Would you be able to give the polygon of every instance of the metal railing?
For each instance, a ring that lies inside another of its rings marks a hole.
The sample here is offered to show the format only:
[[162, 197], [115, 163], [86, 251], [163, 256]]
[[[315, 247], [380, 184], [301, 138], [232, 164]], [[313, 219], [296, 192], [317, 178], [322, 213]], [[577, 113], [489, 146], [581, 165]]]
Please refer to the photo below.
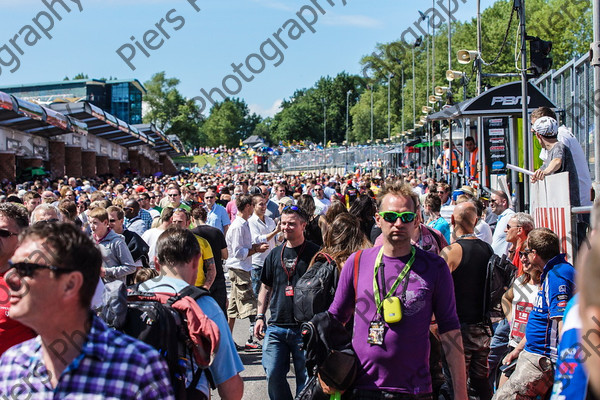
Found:
[[296, 152], [289, 152], [279, 156], [271, 156], [269, 159], [269, 171], [295, 171], [304, 170], [308, 171], [332, 169], [345, 170], [352, 172], [357, 166], [377, 168], [389, 168], [391, 163], [390, 159], [390, 155], [385, 153], [401, 145], [388, 145], [358, 146], [329, 148], [325, 149], [311, 150], [307, 150]]
[[594, 117], [594, 92], [593, 73], [588, 53], [580, 58], [572, 60], [559, 69], [550, 71], [533, 82], [560, 110], [561, 122], [570, 129], [581, 145], [586, 156], [592, 177], [594, 180], [594, 144], [595, 136], [593, 131]]
[[[595, 107], [594, 98], [593, 72], [590, 62], [590, 56], [587, 54], [579, 58], [572, 60], [557, 70], [552, 70], [538, 78], [532, 82], [557, 106], [561, 115], [561, 122], [568, 127], [575, 136], [583, 148], [593, 180], [594, 178], [594, 143], [595, 137], [593, 129]], [[378, 160], [380, 167], [389, 171], [399, 168], [398, 160], [386, 152], [397, 147], [401, 147], [401, 143], [385, 145], [345, 147], [308, 151], [293, 152], [271, 157], [269, 168], [273, 171], [286, 171], [336, 169], [346, 170], [350, 172], [357, 166], [362, 166], [366, 164], [368, 159], [373, 163]]]

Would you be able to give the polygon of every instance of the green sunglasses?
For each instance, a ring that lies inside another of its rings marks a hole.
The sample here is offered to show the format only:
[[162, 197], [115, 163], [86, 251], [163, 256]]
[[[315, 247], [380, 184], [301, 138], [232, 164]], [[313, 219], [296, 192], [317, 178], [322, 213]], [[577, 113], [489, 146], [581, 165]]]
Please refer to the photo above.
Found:
[[409, 223], [414, 221], [416, 217], [416, 213], [412, 212], [404, 212], [400, 213], [393, 211], [383, 211], [378, 214], [387, 222], [391, 223], [395, 223], [399, 218], [404, 223]]

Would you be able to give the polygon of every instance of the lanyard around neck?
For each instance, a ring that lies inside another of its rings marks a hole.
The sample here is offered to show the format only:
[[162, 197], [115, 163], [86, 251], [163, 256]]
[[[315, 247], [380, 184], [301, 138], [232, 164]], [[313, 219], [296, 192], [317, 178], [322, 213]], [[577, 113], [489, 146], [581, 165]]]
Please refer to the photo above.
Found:
[[286, 248], [286, 246], [287, 242], [284, 242], [282, 246], [281, 257], [281, 264], [288, 279], [288, 285], [292, 284], [291, 283], [291, 279], [295, 272], [297, 264], [304, 249], [306, 244], [305, 240], [297, 253], [297, 256], [292, 266], [289, 270], [284, 262], [284, 257], [283, 255]]
[[416, 251], [414, 246], [411, 246], [411, 256], [409, 260], [406, 264], [404, 268], [396, 279], [394, 283], [387, 294], [385, 295], [383, 300], [380, 297], [378, 278], [379, 266], [383, 264], [383, 246], [380, 250], [376, 258], [373, 281], [373, 289], [375, 302], [377, 306], [377, 313], [379, 313], [383, 305], [383, 301], [387, 298], [393, 295], [397, 288], [411, 268], [413, 263], [414, 263]]

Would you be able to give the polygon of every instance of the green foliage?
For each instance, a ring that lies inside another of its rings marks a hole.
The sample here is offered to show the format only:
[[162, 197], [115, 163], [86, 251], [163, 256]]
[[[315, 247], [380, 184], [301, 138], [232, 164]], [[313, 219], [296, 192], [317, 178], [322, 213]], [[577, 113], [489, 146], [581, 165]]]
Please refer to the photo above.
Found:
[[253, 134], [255, 128], [261, 121], [261, 117], [254, 113], [250, 114], [248, 106], [243, 100], [235, 98], [231, 99], [228, 98], [222, 102], [217, 103], [210, 109], [210, 115], [203, 126], [202, 130], [207, 139], [207, 144], [212, 147], [216, 147], [222, 145], [229, 147], [237, 147], [241, 141]]
[[[399, 41], [377, 44], [372, 53], [361, 59], [362, 71], [359, 77], [342, 72], [334, 77], [322, 77], [312, 87], [296, 90], [292, 96], [283, 101], [281, 109], [273, 118], [261, 119], [257, 114], [250, 114], [246, 103], [239, 99], [228, 99], [214, 105], [206, 122], [194, 102], [185, 98], [177, 91], [178, 79], [165, 77], [164, 72], [156, 74], [145, 85], [148, 90], [145, 100], [150, 106], [150, 112], [145, 116], [145, 120], [154, 122], [168, 133], [176, 133], [186, 145], [238, 146], [240, 141], [255, 134], [273, 143], [281, 141], [308, 140], [318, 143], [323, 142], [323, 128], [326, 121], [327, 142], [342, 143], [346, 138], [346, 95], [349, 90], [349, 141], [365, 142], [371, 138], [371, 91], [367, 87], [373, 86], [373, 139], [388, 138], [388, 81], [390, 94], [390, 120], [392, 136], [401, 133], [403, 125], [405, 129], [412, 128], [421, 115], [422, 107], [428, 105], [428, 96], [432, 94], [435, 86], [451, 86], [452, 97], [445, 99], [449, 102], [458, 102], [476, 95], [474, 63], [466, 65], [457, 64], [456, 53], [462, 49], [475, 50], [477, 46], [476, 19], [472, 20], [452, 22], [451, 69], [466, 72], [466, 86], [459, 79], [450, 84], [444, 77], [448, 68], [448, 24], [437, 26], [434, 35], [425, 36], [419, 47]], [[592, 39], [592, 9], [590, 0], [526, 0], [527, 34], [554, 42], [552, 55], [555, 69], [585, 53]], [[514, 0], [499, 0], [482, 12], [482, 43], [483, 73], [516, 73], [515, 52], [519, 22], [516, 13], [512, 17], [511, 27], [507, 31]], [[482, 85], [496, 86], [519, 78], [485, 77]], [[415, 35], [404, 35], [413, 41], [418, 33], [415, 29]], [[426, 22], [421, 22], [421, 27], [426, 30]], [[439, 16], [431, 21], [440, 22]]]
[[153, 123], [167, 134], [176, 134], [184, 144], [189, 147], [202, 146], [206, 145], [207, 140], [201, 129], [204, 122], [204, 118], [193, 100], [187, 99], [178, 92], [177, 87], [180, 82], [178, 78], [166, 78], [164, 71], [155, 74], [144, 85], [147, 90], [144, 100], [149, 105], [149, 110], [144, 117], [144, 122], [149, 123]]
[[[281, 140], [308, 140], [318, 143], [323, 142], [324, 115], [326, 110], [326, 141], [340, 143], [345, 140], [346, 132], [346, 103], [347, 91], [351, 91], [349, 98], [349, 110], [364, 90], [364, 82], [360, 77], [343, 72], [334, 77], [322, 77], [312, 88], [297, 90], [291, 98], [284, 101], [282, 105], [282, 109], [274, 118], [270, 125], [271, 137], [272, 141], [277, 142]], [[349, 114], [349, 129], [352, 129], [352, 121]]]
[[[381, 90], [387, 90], [387, 76], [391, 73], [395, 75], [391, 82], [391, 107], [392, 135], [401, 131], [402, 108], [406, 128], [413, 128], [412, 60], [413, 48], [415, 59], [415, 120], [420, 118], [422, 106], [429, 105], [427, 101], [428, 94], [433, 94], [434, 86], [450, 86], [444, 75], [448, 69], [448, 24], [436, 28], [435, 37], [429, 39], [429, 54], [427, 48], [428, 37], [424, 37], [421, 46], [414, 48], [412, 43], [406, 44], [400, 41], [378, 44], [372, 53], [362, 58], [363, 74], [371, 76], [370, 81], [382, 83], [375, 93], [375, 138], [381, 138], [381, 120], [385, 119], [386, 126], [384, 130], [387, 135], [387, 107], [383, 107]], [[526, 0], [527, 34], [553, 42], [552, 56], [555, 68], [559, 68], [567, 62], [586, 53], [592, 37], [592, 14], [591, 2], [584, 0]], [[515, 60], [515, 44], [519, 27], [518, 15], [514, 14], [504, 47], [500, 53], [501, 46], [506, 34], [514, 2], [510, 0], [499, 0], [482, 12], [482, 55], [485, 62], [489, 64], [499, 55], [494, 65], [483, 65], [482, 73], [516, 73]], [[452, 37], [451, 68], [467, 73], [466, 98], [476, 95], [474, 63], [465, 65], [457, 64], [456, 53], [460, 49], [477, 50], [476, 17], [469, 21], [452, 23]], [[361, 98], [353, 113], [357, 125], [353, 131], [354, 137], [359, 140], [370, 137], [370, 91], [365, 93], [368, 99]], [[482, 85], [496, 86], [519, 78], [489, 77], [483, 79]], [[463, 88], [460, 81], [453, 81], [452, 85], [453, 101], [458, 102], [464, 99]], [[405, 76], [404, 105], [402, 101], [402, 90], [398, 79], [403, 70]], [[435, 66], [431, 66], [432, 52], [432, 41], [435, 41]], [[427, 57], [430, 61], [430, 75], [427, 81]], [[364, 120], [369, 112], [369, 124]], [[426, 21], [421, 24], [426, 30]], [[366, 125], [369, 130], [366, 136]]]
[[[72, 78], [74, 80], [85, 79], [89, 79], [89, 77], [87, 74], [81, 73], [79, 73]], [[70, 80], [68, 76], [65, 76], [63, 79], [63, 81], [68, 81]]]

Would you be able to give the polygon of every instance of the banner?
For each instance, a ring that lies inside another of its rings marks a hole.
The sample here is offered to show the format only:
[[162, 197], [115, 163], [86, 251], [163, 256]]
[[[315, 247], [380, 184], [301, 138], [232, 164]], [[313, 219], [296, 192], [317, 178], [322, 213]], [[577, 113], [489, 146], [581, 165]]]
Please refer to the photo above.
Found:
[[506, 166], [508, 162], [508, 151], [507, 140], [509, 132], [509, 117], [494, 117], [492, 118], [483, 118], [483, 133], [486, 163], [488, 176], [487, 182], [491, 181], [491, 175], [504, 175], [507, 171]]
[[531, 213], [535, 222], [535, 227], [545, 227], [550, 229], [558, 235], [561, 245], [561, 252], [567, 253], [569, 262], [573, 262], [573, 237], [575, 233], [572, 227], [571, 208], [568, 188], [569, 184], [568, 172], [546, 176], [544, 180], [531, 184]]

